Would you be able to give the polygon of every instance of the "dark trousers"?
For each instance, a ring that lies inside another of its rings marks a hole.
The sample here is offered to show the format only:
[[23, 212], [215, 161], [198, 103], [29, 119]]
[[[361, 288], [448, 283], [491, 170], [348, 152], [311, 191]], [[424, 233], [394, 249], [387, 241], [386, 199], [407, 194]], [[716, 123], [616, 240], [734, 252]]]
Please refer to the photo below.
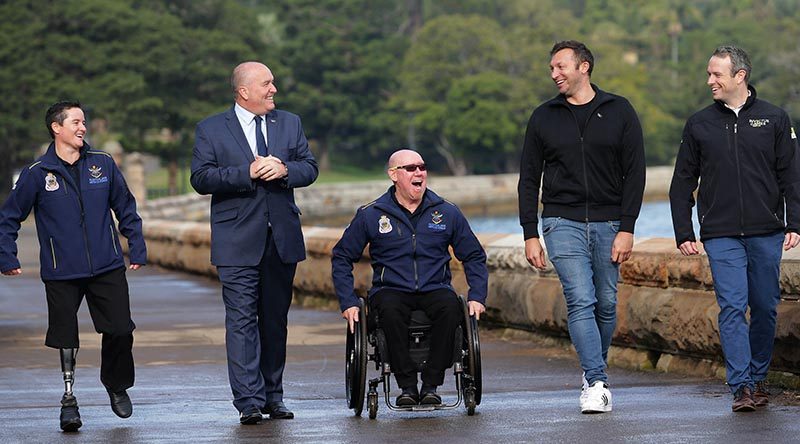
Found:
[[222, 295], [226, 311], [226, 345], [229, 379], [234, 399], [234, 406], [241, 412], [250, 407], [261, 408], [269, 403], [283, 400], [283, 389], [282, 380], [286, 357], [287, 317], [292, 297], [292, 285], [297, 263], [288, 264], [281, 262], [270, 230], [264, 255], [259, 265], [250, 267], [236, 266], [217, 266], [223, 289]]
[[54, 348], [79, 348], [77, 312], [84, 297], [86, 298], [92, 320], [96, 331], [102, 335], [101, 360], [101, 381], [106, 388], [116, 392], [132, 387], [134, 383], [134, 366], [132, 353], [134, 324], [130, 312], [128, 284], [125, 275], [125, 267], [121, 267], [93, 277], [61, 281], [57, 280], [44, 281], [48, 306], [48, 328], [45, 345]]
[[377, 312], [379, 324], [385, 334], [389, 351], [390, 363], [399, 387], [404, 388], [417, 386], [417, 368], [410, 356], [408, 347], [410, 318], [412, 310], [423, 310], [432, 323], [429, 357], [422, 373], [423, 384], [438, 386], [443, 384], [445, 371], [452, 365], [455, 329], [462, 323], [463, 314], [460, 302], [454, 292], [448, 288], [425, 293], [407, 293], [390, 289], [377, 291], [370, 299], [370, 307]]

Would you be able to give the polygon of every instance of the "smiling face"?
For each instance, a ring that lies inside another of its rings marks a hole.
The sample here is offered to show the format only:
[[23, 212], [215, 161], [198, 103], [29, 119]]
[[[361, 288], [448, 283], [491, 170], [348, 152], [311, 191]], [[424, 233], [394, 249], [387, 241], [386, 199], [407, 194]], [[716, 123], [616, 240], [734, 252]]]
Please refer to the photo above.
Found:
[[573, 50], [568, 47], [557, 52], [552, 56], [550, 64], [551, 78], [554, 82], [560, 94], [564, 94], [568, 98], [575, 95], [589, 84], [589, 76], [588, 71], [590, 66], [588, 62], [579, 63]]
[[86, 131], [86, 124], [84, 114], [81, 108], [70, 108], [63, 111], [66, 116], [62, 123], [55, 121], [51, 123], [51, 128], [55, 142], [57, 147], [68, 148], [76, 150], [80, 150], [84, 143], [84, 138]]
[[424, 162], [421, 156], [417, 152], [410, 150], [401, 150], [396, 152], [390, 157], [389, 164], [388, 174], [395, 186], [395, 194], [399, 202], [408, 208], [409, 205], [415, 208], [421, 201], [424, 195], [427, 185], [427, 171], [423, 170], [418, 167], [413, 169], [413, 171], [408, 171], [404, 168], [397, 168], [402, 166], [412, 170], [412, 166], [424, 166]]
[[274, 96], [277, 91], [272, 73], [265, 65], [255, 62], [247, 62], [237, 66], [234, 76], [238, 81], [236, 87], [236, 100], [239, 105], [251, 112], [257, 115], [265, 115], [275, 109]]
[[741, 95], [746, 96], [747, 87], [745, 81], [746, 74], [744, 70], [740, 70], [736, 73], [732, 73], [732, 62], [729, 56], [722, 57], [716, 56], [712, 56], [709, 61], [707, 72], [708, 75], [707, 84], [711, 89], [713, 99], [722, 101], [730, 106], [741, 106]]

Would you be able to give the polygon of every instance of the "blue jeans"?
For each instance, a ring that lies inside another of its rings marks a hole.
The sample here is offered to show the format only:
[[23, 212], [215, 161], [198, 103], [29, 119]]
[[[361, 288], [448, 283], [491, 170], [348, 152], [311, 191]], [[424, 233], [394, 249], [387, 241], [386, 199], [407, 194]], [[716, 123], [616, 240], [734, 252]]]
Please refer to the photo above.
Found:
[[[770, 235], [716, 238], [705, 240], [704, 247], [709, 259], [717, 299], [720, 309], [718, 320], [721, 344], [725, 360], [728, 385], [734, 394], [742, 385], [753, 388], [754, 384], [766, 379], [772, 354], [777, 318], [777, 305], [780, 299], [780, 265], [784, 235], [781, 231]], [[749, 326], [746, 315], [748, 304], [750, 308], [750, 319]]]
[[548, 255], [560, 279], [567, 304], [569, 333], [587, 380], [591, 384], [597, 381], [607, 382], [608, 378], [605, 371], [608, 353], [616, 323], [617, 284], [619, 275], [619, 265], [611, 261], [612, 244], [619, 230], [619, 221], [589, 222], [579, 222], [557, 217], [542, 218], [543, 233]]

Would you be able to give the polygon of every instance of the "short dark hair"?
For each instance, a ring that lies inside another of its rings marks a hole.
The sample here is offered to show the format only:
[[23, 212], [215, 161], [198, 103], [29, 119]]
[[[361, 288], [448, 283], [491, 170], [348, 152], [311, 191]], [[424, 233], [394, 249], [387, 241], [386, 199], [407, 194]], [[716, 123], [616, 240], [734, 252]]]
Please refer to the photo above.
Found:
[[60, 125], [63, 125], [64, 121], [67, 117], [67, 110], [75, 108], [82, 108], [81, 104], [76, 101], [60, 101], [50, 106], [47, 110], [45, 120], [48, 131], [52, 139], [54, 139], [55, 135], [51, 127], [52, 122], [56, 122]]
[[730, 57], [731, 63], [731, 75], [734, 76], [738, 71], [743, 70], [745, 71], [745, 83], [749, 83], [750, 74], [752, 69], [752, 66], [747, 52], [743, 49], [733, 45], [723, 45], [716, 48], [712, 56], [721, 58]]
[[594, 59], [592, 52], [581, 42], [573, 40], [564, 40], [556, 43], [553, 47], [550, 52], [551, 57], [563, 49], [572, 49], [576, 60], [576, 65], [579, 65], [584, 62], [588, 62], [589, 65], [588, 73], [590, 77], [593, 71]]

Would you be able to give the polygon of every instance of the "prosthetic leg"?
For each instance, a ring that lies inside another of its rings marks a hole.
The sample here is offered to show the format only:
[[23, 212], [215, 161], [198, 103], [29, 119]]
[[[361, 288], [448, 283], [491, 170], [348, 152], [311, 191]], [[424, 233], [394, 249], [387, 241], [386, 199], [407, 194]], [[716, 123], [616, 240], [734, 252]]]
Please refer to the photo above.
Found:
[[74, 380], [74, 374], [76, 361], [76, 357], [78, 350], [77, 348], [69, 348], [67, 349], [59, 349], [60, 353], [61, 366], [65, 387], [65, 391], [61, 401], [60, 428], [66, 432], [73, 432], [78, 430], [82, 425], [78, 409], [77, 401], [72, 391]]

